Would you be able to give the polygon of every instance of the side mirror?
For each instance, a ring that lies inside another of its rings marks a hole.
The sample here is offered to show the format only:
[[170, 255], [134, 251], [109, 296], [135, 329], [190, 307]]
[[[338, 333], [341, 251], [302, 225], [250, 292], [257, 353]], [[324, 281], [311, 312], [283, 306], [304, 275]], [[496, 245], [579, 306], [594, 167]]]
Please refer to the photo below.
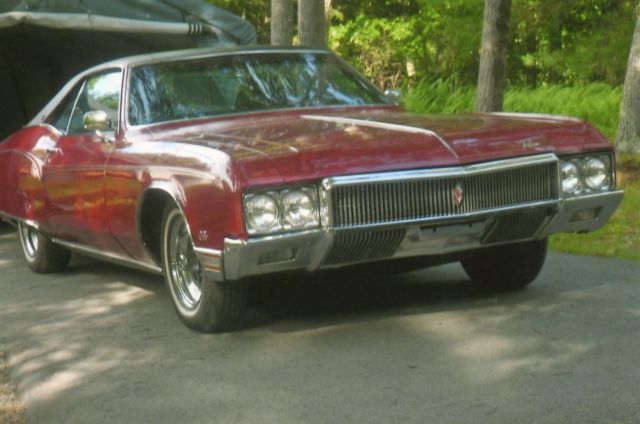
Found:
[[112, 129], [112, 120], [106, 112], [102, 111], [90, 111], [85, 114], [83, 118], [83, 126], [85, 130], [90, 131], [108, 131]]
[[404, 96], [402, 90], [398, 89], [388, 89], [384, 91], [384, 95], [395, 104], [398, 105], [402, 104], [404, 100]]

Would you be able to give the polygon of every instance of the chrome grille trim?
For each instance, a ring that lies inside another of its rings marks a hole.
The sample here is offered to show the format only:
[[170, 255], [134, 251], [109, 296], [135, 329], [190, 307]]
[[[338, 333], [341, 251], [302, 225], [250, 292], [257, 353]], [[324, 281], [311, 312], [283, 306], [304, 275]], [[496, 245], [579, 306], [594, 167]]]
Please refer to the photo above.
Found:
[[[324, 179], [323, 184], [328, 204], [328, 226], [335, 228], [356, 228], [362, 226], [368, 227], [398, 223], [409, 223], [476, 216], [492, 212], [527, 206], [542, 206], [555, 202], [559, 197], [558, 176], [558, 159], [553, 153], [530, 157], [513, 159], [468, 166], [427, 170], [358, 175]], [[452, 193], [458, 183], [463, 187], [463, 202], [458, 206], [454, 203]]]

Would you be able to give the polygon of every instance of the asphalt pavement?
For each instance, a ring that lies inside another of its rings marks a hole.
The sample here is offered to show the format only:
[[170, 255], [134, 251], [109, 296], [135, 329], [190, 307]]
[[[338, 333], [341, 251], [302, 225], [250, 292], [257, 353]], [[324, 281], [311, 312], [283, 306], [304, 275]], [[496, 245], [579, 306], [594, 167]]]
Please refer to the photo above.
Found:
[[161, 278], [83, 258], [74, 258], [69, 271], [54, 275], [36, 275], [27, 270], [19, 252], [15, 233], [5, 226], [0, 227], [0, 350], [8, 355], [11, 376], [32, 423], [305, 423], [640, 423], [640, 262], [550, 254], [540, 278], [524, 291], [491, 295], [470, 283], [459, 265], [448, 265], [401, 275], [360, 278], [336, 275], [262, 281], [255, 286], [247, 327], [231, 334], [201, 335], [183, 327], [174, 313]]

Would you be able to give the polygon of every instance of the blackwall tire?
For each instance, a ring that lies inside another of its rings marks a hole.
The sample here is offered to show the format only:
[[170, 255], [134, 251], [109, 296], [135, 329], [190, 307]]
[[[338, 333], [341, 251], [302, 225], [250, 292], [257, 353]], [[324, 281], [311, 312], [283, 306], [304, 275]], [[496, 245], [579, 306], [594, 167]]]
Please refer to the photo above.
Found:
[[471, 253], [461, 261], [463, 268], [472, 281], [476, 282], [489, 289], [502, 290], [514, 290], [522, 288], [533, 282], [539, 274], [544, 264], [547, 254], [548, 239], [503, 245], [476, 251]]
[[242, 282], [221, 282], [209, 280], [201, 265], [198, 257], [193, 248], [193, 243], [184, 218], [179, 208], [171, 204], [164, 212], [162, 234], [162, 257], [164, 277], [176, 311], [182, 322], [189, 327], [197, 331], [208, 333], [215, 333], [233, 330], [241, 325], [247, 306], [247, 298], [246, 287]]
[[60, 271], [67, 267], [71, 254], [67, 249], [54, 243], [47, 237], [34, 227], [25, 223], [21, 222], [18, 225], [18, 230], [22, 252], [25, 259], [30, 269], [37, 273], [48, 273]]

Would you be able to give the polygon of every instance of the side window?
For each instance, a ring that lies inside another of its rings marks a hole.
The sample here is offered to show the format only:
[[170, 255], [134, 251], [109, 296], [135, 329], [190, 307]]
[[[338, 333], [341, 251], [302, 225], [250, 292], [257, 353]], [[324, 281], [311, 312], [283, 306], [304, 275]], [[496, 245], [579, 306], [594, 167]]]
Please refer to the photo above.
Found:
[[74, 87], [67, 95], [50, 116], [46, 122], [61, 131], [66, 133], [68, 128], [69, 120], [79, 92], [83, 86], [83, 82]]
[[118, 70], [91, 77], [86, 82], [83, 86], [71, 114], [68, 130], [70, 134], [84, 133], [83, 118], [86, 113], [92, 111], [103, 111], [107, 113], [111, 119], [112, 123], [112, 129], [115, 130], [118, 122], [118, 109], [120, 100], [120, 96], [122, 77], [122, 72]]

